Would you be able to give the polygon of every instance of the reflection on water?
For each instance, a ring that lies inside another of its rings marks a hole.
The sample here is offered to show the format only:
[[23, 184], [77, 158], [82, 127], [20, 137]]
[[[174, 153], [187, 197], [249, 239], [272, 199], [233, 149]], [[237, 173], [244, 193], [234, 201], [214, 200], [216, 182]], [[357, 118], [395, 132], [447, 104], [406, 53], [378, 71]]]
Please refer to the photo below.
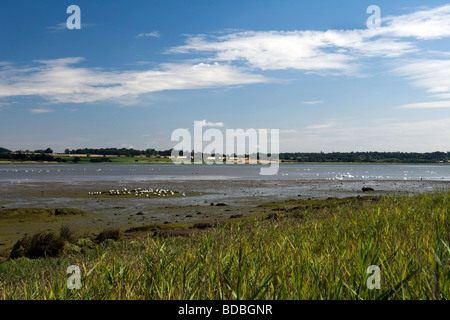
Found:
[[373, 165], [325, 164], [321, 165], [315, 164], [292, 164], [280, 165], [278, 173], [272, 176], [266, 176], [260, 175], [261, 165], [184, 165], [162, 164], [1, 164], [0, 169], [0, 181], [16, 183], [25, 182], [68, 182], [73, 183], [89, 181], [141, 181], [164, 180], [171, 181], [210, 180], [331, 180], [337, 181], [342, 180], [450, 180], [450, 165]]

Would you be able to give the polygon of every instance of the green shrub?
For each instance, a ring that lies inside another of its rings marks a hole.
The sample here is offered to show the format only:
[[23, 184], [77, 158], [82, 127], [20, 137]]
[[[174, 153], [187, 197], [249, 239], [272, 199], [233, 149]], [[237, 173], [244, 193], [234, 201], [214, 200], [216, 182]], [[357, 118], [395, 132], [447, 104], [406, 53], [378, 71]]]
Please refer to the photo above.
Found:
[[49, 257], [54, 257], [59, 255], [64, 248], [65, 242], [63, 238], [57, 237], [54, 233], [50, 232], [40, 232], [30, 236], [26, 235], [21, 239], [16, 242], [12, 249], [10, 256], [11, 259], [14, 259], [22, 257], [34, 258]]
[[31, 236], [27, 234], [15, 243], [10, 254], [10, 259], [16, 259], [21, 257], [25, 257], [35, 259], [35, 258], [56, 257], [64, 250], [66, 243], [70, 243], [75, 241], [75, 236], [71, 229], [67, 226], [63, 226], [60, 228], [59, 237], [52, 232], [47, 232], [45, 231], [39, 232]]

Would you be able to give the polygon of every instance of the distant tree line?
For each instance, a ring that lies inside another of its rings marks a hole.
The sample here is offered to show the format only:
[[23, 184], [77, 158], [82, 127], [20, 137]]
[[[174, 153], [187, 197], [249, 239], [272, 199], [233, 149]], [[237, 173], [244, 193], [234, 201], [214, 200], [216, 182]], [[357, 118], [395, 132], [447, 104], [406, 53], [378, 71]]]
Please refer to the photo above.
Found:
[[316, 153], [304, 153], [299, 152], [295, 153], [281, 153], [279, 156], [282, 161], [297, 162], [362, 162], [375, 163], [379, 162], [388, 163], [431, 163], [448, 162], [450, 159], [450, 152], [413, 153], [415, 152], [408, 153], [404, 152], [347, 152], [343, 153], [339, 152], [323, 153], [324, 152]]
[[[428, 153], [404, 152], [356, 152], [306, 153], [302, 152], [288, 153], [280, 153], [279, 157], [282, 162], [295, 162], [299, 163], [318, 162], [326, 163], [341, 162], [394, 163], [433, 163], [448, 162], [450, 159], [450, 151], [444, 152], [437, 151]], [[90, 162], [108, 162], [112, 161], [106, 155], [131, 157], [140, 156], [152, 157], [163, 156], [170, 156], [172, 153], [172, 149], [162, 151], [158, 151], [154, 149], [139, 150], [124, 148], [102, 148], [98, 149], [92, 148], [84, 148], [82, 149], [65, 150], [65, 153], [68, 157], [72, 154], [103, 155], [104, 157], [91, 159]], [[0, 147], [0, 160], [33, 161], [48, 161], [67, 162], [59, 157], [52, 156], [53, 150], [49, 148], [41, 150], [29, 151], [13, 151]], [[78, 157], [74, 162], [81, 161]], [[195, 155], [192, 151], [191, 156]], [[260, 158], [258, 153], [257, 158]]]
[[0, 147], [0, 160], [4, 160], [27, 161], [41, 161], [62, 162], [66, 162], [66, 160], [59, 157], [54, 157], [49, 154], [54, 152], [49, 148], [46, 150], [37, 150], [33, 152], [27, 150], [22, 152], [22, 151], [13, 152], [7, 149]]
[[170, 156], [172, 149], [163, 151], [158, 151], [154, 149], [150, 148], [145, 150], [139, 150], [124, 148], [102, 148], [98, 149], [94, 148], [84, 148], [80, 149], [72, 149], [74, 150], [65, 149], [65, 155], [76, 154], [86, 154], [107, 155], [124, 156], [128, 157], [141, 156], [151, 157], [160, 156]]

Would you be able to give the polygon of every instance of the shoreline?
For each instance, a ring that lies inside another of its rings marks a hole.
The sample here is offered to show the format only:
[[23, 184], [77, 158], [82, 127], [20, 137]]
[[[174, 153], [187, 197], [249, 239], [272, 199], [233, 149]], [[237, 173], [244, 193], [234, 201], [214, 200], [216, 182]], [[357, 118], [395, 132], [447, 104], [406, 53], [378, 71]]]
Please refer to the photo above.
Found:
[[[59, 217], [48, 217], [40, 219], [27, 218], [13, 219], [3, 219], [0, 228], [0, 260], [4, 259], [16, 241], [25, 235], [45, 230], [57, 231], [62, 225], [67, 225], [79, 233], [98, 233], [105, 229], [136, 230], [158, 230], [158, 232], [184, 232], [196, 224], [214, 224], [236, 219], [246, 219], [250, 217], [266, 215], [271, 213], [270, 205], [278, 204], [283, 207], [290, 203], [303, 202], [319, 202], [329, 199], [342, 199], [355, 197], [395, 195], [409, 195], [434, 192], [449, 189], [449, 181], [372, 181], [286, 180], [260, 180], [255, 186], [255, 181], [245, 180], [213, 180], [159, 181], [89, 181], [77, 183], [55, 182], [51, 183], [41, 182], [32, 182], [16, 184], [0, 182], [0, 214], [8, 210], [24, 208], [47, 209], [69, 208], [87, 211], [87, 216]], [[120, 197], [88, 194], [97, 191], [106, 191], [112, 188], [127, 188], [148, 187], [149, 183], [152, 187], [187, 193], [185, 197], [164, 198]], [[374, 188], [374, 192], [362, 192], [364, 186]]]
[[[141, 160], [140, 158], [136, 158], [137, 162], [129, 160], [130, 161], [122, 161], [102, 162], [92, 163], [88, 161], [83, 161], [76, 163], [70, 161], [66, 162], [50, 161], [18, 161], [0, 160], [0, 165], [7, 164], [40, 164], [44, 165], [49, 164], [74, 165], [74, 164], [83, 165], [121, 164], [133, 164], [137, 165], [144, 164], [175, 164], [171, 161], [155, 161]], [[450, 164], [449, 162], [382, 162], [298, 162], [280, 161], [278, 165], [347, 165], [441, 165], [445, 166]], [[245, 165], [267, 165], [265, 164], [251, 164], [245, 163]], [[215, 165], [234, 165], [225, 163], [221, 164], [212, 164]], [[206, 165], [210, 166], [204, 162], [202, 165]], [[239, 165], [244, 165], [244, 163], [240, 163]]]

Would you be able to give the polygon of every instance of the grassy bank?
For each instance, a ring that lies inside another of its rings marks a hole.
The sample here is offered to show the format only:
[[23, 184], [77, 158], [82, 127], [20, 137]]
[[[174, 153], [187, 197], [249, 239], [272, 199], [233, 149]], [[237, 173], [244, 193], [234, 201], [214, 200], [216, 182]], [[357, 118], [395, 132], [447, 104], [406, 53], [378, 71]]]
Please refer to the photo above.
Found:
[[[356, 198], [346, 201], [331, 201], [287, 208], [283, 203], [270, 204], [274, 209], [270, 214], [250, 219], [232, 219], [220, 226], [199, 231], [186, 236], [164, 237], [150, 235], [131, 241], [110, 241], [77, 250], [66, 249], [60, 257], [52, 258], [11, 260], [0, 264], [0, 297], [4, 299], [449, 299], [450, 292], [450, 192], [412, 196], [397, 196], [374, 198], [367, 201]], [[80, 266], [82, 289], [69, 290], [66, 286], [66, 268], [71, 265]], [[368, 289], [366, 283], [371, 274], [365, 273], [370, 265], [380, 266], [381, 274], [380, 289]]]

